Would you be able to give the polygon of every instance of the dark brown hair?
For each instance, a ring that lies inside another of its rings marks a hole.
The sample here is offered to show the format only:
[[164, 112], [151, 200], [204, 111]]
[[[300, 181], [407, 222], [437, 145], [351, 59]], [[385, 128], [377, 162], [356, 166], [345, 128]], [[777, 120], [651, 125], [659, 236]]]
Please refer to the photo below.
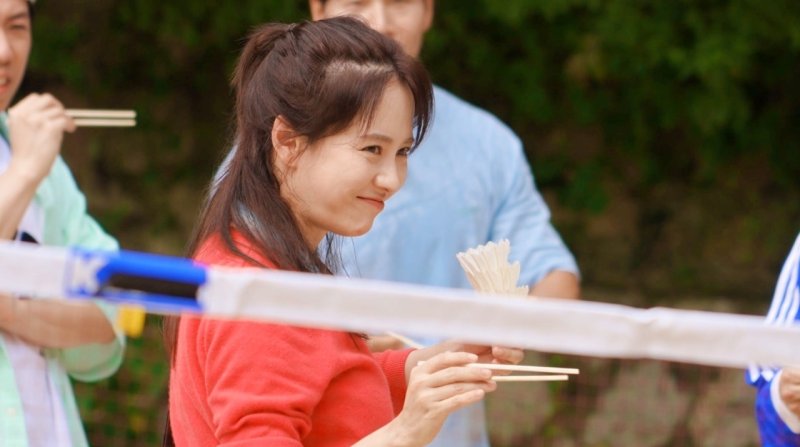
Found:
[[[298, 134], [306, 137], [310, 143], [343, 130], [355, 123], [368, 124], [388, 83], [395, 80], [408, 88], [414, 100], [415, 147], [423, 138], [432, 114], [432, 85], [421, 63], [409, 56], [391, 39], [371, 29], [357, 18], [337, 17], [324, 20], [294, 24], [270, 24], [259, 27], [250, 36], [242, 52], [232, 80], [236, 102], [236, 125], [232, 145], [236, 148], [225, 171], [210, 193], [188, 247], [188, 255], [193, 255], [203, 242], [217, 234], [231, 253], [255, 265], [262, 265], [235, 245], [232, 233], [234, 229], [245, 238], [260, 257], [268, 259], [280, 269], [322, 273], [329, 273], [333, 270], [304, 239], [290, 207], [280, 194], [280, 184], [273, 162], [272, 125], [279, 115]], [[166, 318], [164, 324], [165, 342], [173, 360], [177, 334], [177, 318]], [[329, 263], [337, 257], [331, 252], [323, 256]], [[324, 246], [333, 251], [330, 236]]]

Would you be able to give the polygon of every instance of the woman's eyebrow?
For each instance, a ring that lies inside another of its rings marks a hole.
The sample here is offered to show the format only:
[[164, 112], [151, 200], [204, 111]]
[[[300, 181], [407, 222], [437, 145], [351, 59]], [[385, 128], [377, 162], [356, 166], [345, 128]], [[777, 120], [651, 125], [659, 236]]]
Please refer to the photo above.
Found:
[[[361, 135], [361, 138], [368, 139], [373, 139], [382, 141], [388, 143], [392, 143], [393, 139], [386, 135], [378, 133], [373, 133], [369, 134]], [[414, 141], [414, 137], [410, 136], [402, 143], [407, 144], [412, 144]]]
[[26, 19], [30, 19], [30, 16], [28, 12], [24, 11], [25, 12], [20, 12], [6, 19], [8, 22], [12, 22], [17, 20]]

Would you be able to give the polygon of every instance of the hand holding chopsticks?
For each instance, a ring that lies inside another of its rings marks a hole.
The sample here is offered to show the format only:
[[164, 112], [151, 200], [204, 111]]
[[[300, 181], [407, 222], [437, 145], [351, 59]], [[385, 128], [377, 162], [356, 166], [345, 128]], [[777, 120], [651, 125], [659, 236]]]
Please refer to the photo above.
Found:
[[136, 125], [136, 112], [132, 110], [119, 110], [67, 109], [66, 114], [72, 118], [76, 126], [83, 127], [132, 127]]
[[[486, 363], [473, 363], [466, 366], [471, 367], [482, 368], [499, 371], [501, 371], [543, 373], [536, 375], [496, 375], [491, 378], [496, 382], [529, 382], [552, 381], [565, 381], [569, 379], [568, 375], [579, 374], [579, 369], [575, 368], [566, 368], [541, 366], [521, 365]], [[415, 349], [422, 349], [426, 346], [420, 344], [408, 337], [392, 331], [386, 331], [385, 334], [394, 338]]]

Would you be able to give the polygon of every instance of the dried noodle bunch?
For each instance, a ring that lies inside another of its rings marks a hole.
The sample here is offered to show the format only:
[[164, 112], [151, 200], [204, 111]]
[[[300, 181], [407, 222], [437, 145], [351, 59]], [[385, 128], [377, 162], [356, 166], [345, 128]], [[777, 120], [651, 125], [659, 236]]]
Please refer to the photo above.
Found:
[[510, 242], [504, 239], [498, 243], [492, 242], [461, 252], [456, 255], [470, 282], [475, 290], [484, 293], [527, 296], [528, 292], [528, 286], [518, 286], [520, 271], [520, 262], [509, 263], [508, 259], [510, 251]]

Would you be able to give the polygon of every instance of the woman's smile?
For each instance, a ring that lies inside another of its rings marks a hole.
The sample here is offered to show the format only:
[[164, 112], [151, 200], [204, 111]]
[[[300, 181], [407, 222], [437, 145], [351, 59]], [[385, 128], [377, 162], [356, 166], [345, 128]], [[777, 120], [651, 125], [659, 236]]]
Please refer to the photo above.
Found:
[[379, 212], [383, 210], [385, 205], [385, 204], [384, 200], [377, 198], [373, 198], [362, 196], [360, 196], [357, 198], [376, 208]]

